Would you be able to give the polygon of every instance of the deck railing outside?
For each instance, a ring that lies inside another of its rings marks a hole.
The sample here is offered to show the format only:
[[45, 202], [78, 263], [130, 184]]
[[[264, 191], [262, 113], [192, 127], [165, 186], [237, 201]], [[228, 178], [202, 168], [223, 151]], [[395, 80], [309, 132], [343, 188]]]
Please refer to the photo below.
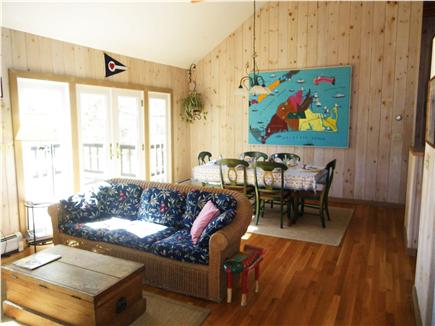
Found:
[[166, 164], [166, 155], [165, 150], [166, 152], [165, 145], [162, 143], [158, 144], [151, 144], [150, 149], [150, 167], [151, 181], [160, 182], [167, 182], [167, 171], [165, 170]]

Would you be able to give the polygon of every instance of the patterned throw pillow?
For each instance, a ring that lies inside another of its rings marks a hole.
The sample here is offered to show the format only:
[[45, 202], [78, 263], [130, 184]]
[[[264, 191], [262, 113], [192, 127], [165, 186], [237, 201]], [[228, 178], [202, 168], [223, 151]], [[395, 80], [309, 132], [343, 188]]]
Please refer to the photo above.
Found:
[[208, 248], [209, 244], [210, 237], [216, 232], [232, 222], [236, 214], [236, 213], [235, 209], [231, 209], [224, 212], [220, 215], [212, 220], [206, 227], [202, 233], [197, 244], [199, 246], [203, 248]]
[[138, 218], [146, 221], [173, 227], [180, 228], [183, 226], [183, 215], [185, 211], [186, 195], [178, 191], [170, 189], [149, 188], [143, 191], [141, 198]]
[[63, 216], [59, 223], [71, 223], [86, 222], [93, 219], [98, 218], [100, 214], [98, 204], [98, 200], [94, 192], [84, 192], [76, 194], [65, 199], [60, 200], [60, 206], [63, 211]]
[[141, 195], [143, 190], [140, 186], [133, 184], [128, 184], [116, 183], [112, 184], [108, 183], [104, 183], [99, 186], [96, 195], [101, 216], [117, 216], [136, 220], [139, 208]]
[[203, 191], [196, 190], [188, 192], [186, 199], [186, 210], [183, 219], [183, 226], [190, 230], [192, 226], [194, 221], [201, 211], [207, 202], [211, 200], [215, 206], [219, 209], [220, 213], [222, 213], [228, 210], [235, 209], [237, 208], [237, 200], [230, 195], [221, 193], [215, 193]]

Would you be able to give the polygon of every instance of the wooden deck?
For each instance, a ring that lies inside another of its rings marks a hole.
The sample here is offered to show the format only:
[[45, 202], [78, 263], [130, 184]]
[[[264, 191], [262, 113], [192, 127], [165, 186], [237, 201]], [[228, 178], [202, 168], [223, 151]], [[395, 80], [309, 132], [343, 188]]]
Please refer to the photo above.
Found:
[[[253, 235], [243, 242], [264, 247], [267, 251], [262, 267], [262, 273], [260, 281], [260, 293], [256, 294], [251, 291], [248, 296], [248, 306], [244, 308], [240, 307], [240, 287], [238, 283], [233, 293], [233, 303], [229, 304], [225, 303], [217, 304], [156, 289], [147, 286], [145, 290], [176, 299], [212, 309], [204, 325], [318, 325], [322, 324], [355, 325], [415, 325], [411, 293], [414, 278], [415, 258], [407, 256], [404, 244], [403, 229], [404, 208], [374, 206], [363, 204], [340, 204], [343, 206], [356, 208], [341, 247], [334, 247], [257, 235]], [[253, 275], [250, 275], [250, 291], [254, 288]]]

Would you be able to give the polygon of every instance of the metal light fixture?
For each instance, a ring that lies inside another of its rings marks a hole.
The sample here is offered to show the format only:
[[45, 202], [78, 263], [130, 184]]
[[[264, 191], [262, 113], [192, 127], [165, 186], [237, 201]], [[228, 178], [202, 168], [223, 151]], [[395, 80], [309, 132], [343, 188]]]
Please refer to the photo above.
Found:
[[256, 1], [254, 0], [253, 3], [253, 10], [254, 14], [253, 19], [253, 51], [252, 55], [253, 63], [253, 70], [252, 75], [248, 74], [240, 79], [238, 90], [238, 94], [245, 89], [249, 91], [250, 94], [257, 95], [268, 94], [272, 92], [266, 87], [264, 78], [259, 75], [259, 71], [258, 67], [256, 63], [256, 59], [257, 55], [255, 46], [256, 36]]

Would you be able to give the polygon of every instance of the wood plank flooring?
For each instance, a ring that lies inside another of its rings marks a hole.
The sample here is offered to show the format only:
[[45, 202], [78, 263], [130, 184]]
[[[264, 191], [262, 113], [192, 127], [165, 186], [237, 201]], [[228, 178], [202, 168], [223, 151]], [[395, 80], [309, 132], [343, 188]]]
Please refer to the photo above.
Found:
[[[250, 277], [250, 292], [248, 296], [248, 306], [244, 308], [240, 307], [240, 284], [235, 287], [232, 304], [223, 303], [217, 304], [145, 286], [146, 290], [182, 301], [209, 308], [211, 312], [204, 325], [396, 325], [415, 325], [411, 293], [414, 278], [415, 258], [406, 255], [403, 236], [403, 222], [404, 208], [384, 207], [362, 204], [335, 204], [345, 207], [355, 207], [355, 212], [343, 241], [340, 247], [328, 246], [257, 235], [252, 235], [242, 242], [264, 247], [267, 251], [262, 267], [260, 282], [260, 293], [253, 293], [254, 286], [253, 273]], [[3, 263], [12, 259], [8, 258]]]

